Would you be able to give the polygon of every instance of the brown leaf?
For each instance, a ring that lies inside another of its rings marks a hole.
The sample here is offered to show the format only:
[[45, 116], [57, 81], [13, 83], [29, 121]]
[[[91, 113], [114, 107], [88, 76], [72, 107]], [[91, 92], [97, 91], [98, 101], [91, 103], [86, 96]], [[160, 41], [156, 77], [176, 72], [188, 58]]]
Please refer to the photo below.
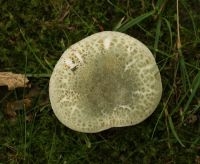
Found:
[[5, 113], [8, 117], [9, 118], [15, 120], [17, 115], [16, 111], [23, 109], [26, 109], [30, 107], [31, 105], [31, 100], [29, 99], [22, 99], [24, 100], [19, 100], [11, 102], [8, 102], [5, 109]]
[[38, 97], [40, 95], [41, 89], [37, 86], [32, 86], [29, 91], [25, 96], [25, 98], [32, 99], [30, 98]]
[[15, 74], [11, 72], [0, 72], [0, 86], [8, 86], [8, 90], [12, 90], [19, 87], [28, 87], [28, 84], [29, 80], [24, 76], [26, 75], [20, 74]]
[[194, 124], [198, 119], [197, 115], [193, 114], [192, 114], [188, 116], [186, 120], [188, 124]]
[[196, 156], [195, 162], [196, 164], [200, 164], [200, 156]]

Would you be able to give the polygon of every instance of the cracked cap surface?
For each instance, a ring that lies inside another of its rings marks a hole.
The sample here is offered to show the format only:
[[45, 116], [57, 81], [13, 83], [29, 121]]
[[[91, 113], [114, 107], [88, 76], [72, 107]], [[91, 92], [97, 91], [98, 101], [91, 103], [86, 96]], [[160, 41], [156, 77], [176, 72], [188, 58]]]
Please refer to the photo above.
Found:
[[66, 126], [74, 130], [82, 132], [93, 133], [105, 130], [114, 127], [128, 126], [138, 124], [151, 115], [157, 106], [160, 100], [162, 92], [162, 86], [160, 74], [153, 55], [145, 45], [136, 39], [123, 33], [118, 32], [104, 31], [92, 35], [72, 45], [66, 50], [58, 61], [54, 69], [50, 79], [49, 90], [50, 99], [53, 110], [58, 119]]

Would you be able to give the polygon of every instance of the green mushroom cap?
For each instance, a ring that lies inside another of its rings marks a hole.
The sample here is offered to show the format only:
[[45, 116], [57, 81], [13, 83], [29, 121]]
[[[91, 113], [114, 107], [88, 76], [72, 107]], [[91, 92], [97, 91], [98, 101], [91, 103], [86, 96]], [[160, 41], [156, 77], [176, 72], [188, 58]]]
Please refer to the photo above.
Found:
[[89, 133], [93, 133], [105, 130], [114, 127], [118, 127], [134, 125], [141, 122], [151, 115], [157, 106], [161, 98], [162, 92], [162, 84], [159, 70], [152, 54], [144, 44], [132, 37], [123, 33], [110, 31], [104, 31], [92, 35], [70, 46], [63, 54], [57, 63], [50, 78], [49, 91], [50, 99], [53, 110], [58, 119], [66, 126], [76, 131]]

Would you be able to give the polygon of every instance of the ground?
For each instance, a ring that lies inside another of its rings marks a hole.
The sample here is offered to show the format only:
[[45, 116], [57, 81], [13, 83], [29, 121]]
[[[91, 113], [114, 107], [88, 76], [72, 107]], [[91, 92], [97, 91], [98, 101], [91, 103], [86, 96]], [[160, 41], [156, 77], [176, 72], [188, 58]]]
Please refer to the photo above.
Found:
[[[82, 1], [74, 0], [32, 0], [28, 1], [18, 0], [0, 0], [0, 71], [25, 74], [28, 78], [31, 86], [27, 88], [18, 88], [10, 91], [5, 87], [0, 87], [0, 163], [64, 163], [68, 164], [83, 163], [128, 163], [195, 163], [200, 164], [200, 48], [200, 16], [199, 12], [200, 0], [179, 0], [175, 1], [161, 0], [156, 1], [140, 0], [133, 1], [129, 0], [118, 1], [110, 0], [86, 0]], [[114, 128], [95, 134], [88, 134], [76, 132], [65, 127], [58, 121], [53, 112], [48, 97], [48, 84], [51, 73], [56, 62], [60, 57], [64, 50], [72, 44], [91, 34], [106, 30], [113, 30], [120, 31], [135, 37], [144, 43], [152, 51], [161, 72], [163, 87], [163, 93], [162, 98], [155, 112], [147, 120], [135, 126], [120, 128]], [[15, 109], [8, 107], [19, 101], [23, 102], [24, 98], [26, 103]], [[8, 110], [14, 110], [11, 115]]]

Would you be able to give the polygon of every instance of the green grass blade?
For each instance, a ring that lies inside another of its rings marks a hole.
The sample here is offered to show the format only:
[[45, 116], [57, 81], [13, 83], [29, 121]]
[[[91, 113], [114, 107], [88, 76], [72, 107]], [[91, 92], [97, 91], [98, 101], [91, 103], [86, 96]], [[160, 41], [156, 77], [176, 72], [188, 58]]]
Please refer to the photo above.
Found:
[[184, 58], [182, 54], [182, 51], [180, 50], [178, 50], [180, 55], [180, 66], [181, 76], [183, 84], [184, 92], [186, 92], [187, 88], [187, 84], [190, 89], [191, 87], [191, 85], [188, 73], [185, 62]]
[[159, 116], [153, 129], [152, 136], [151, 134], [151, 139], [153, 139], [155, 132], [157, 128], [159, 122], [163, 115], [165, 108], [166, 107], [164, 107], [160, 114], [159, 115]]
[[169, 53], [171, 52], [173, 44], [172, 33], [172, 28], [171, 30], [172, 25], [170, 23], [166, 18], [161, 18], [165, 21], [166, 25], [166, 26], [169, 32], [170, 42], [170, 49], [169, 47], [170, 52]]
[[159, 122], [162, 117], [165, 110], [167, 110], [167, 104], [168, 104], [173, 93], [173, 89], [171, 89], [171, 90], [168, 97], [166, 103], [165, 101], [164, 106], [157, 120], [152, 133], [151, 138], [152, 139], [154, 135], [157, 128]]
[[42, 68], [48, 72], [50, 72], [50, 70], [46, 67], [35, 53], [31, 46], [30, 45], [30, 44], [26, 38], [24, 33], [20, 28], [20, 32], [22, 36], [28, 47], [34, 56], [36, 60], [41, 66]]
[[195, 41], [197, 41], [199, 38], [198, 30], [198, 26], [196, 25], [194, 15], [192, 11], [192, 9], [191, 11], [189, 7], [188, 9], [188, 4], [187, 6], [186, 1], [182, 1], [184, 0], [180, 1], [180, 2], [183, 6], [188, 14], [190, 18], [192, 27], [193, 27], [193, 30], [192, 35], [193, 33], [195, 37]]
[[191, 95], [190, 95], [188, 100], [185, 106], [183, 112], [184, 110], [184, 114], [188, 109], [190, 104], [194, 97], [196, 93], [198, 88], [199, 88], [200, 84], [200, 70], [193, 81], [191, 91]]
[[170, 115], [169, 117], [168, 115], [168, 119], [171, 131], [172, 131], [172, 133], [176, 139], [182, 147], [186, 147], [185, 146], [180, 139], [176, 132], [173, 122]]
[[124, 19], [124, 18], [125, 17], [121, 18], [119, 22], [117, 22], [117, 24], [113, 27], [113, 31], [117, 31], [117, 29], [121, 27], [123, 23]]
[[146, 13], [133, 19], [132, 19], [126, 23], [122, 25], [122, 26], [115, 30], [118, 31], [123, 32], [137, 24], [141, 22], [147, 18], [151, 16], [155, 13], [155, 10], [153, 10], [151, 11]]
[[118, 6], [113, 3], [109, 0], [107, 0], [108, 3], [116, 9], [125, 15], [127, 15], [125, 11]]
[[[188, 99], [184, 108], [183, 110], [185, 114], [187, 110], [188, 110], [189, 106], [195, 95], [200, 85], [200, 70], [194, 79], [192, 83], [191, 88], [188, 89], [182, 97], [176, 106], [176, 107], [171, 113], [172, 116], [180, 107], [183, 103], [186, 98]], [[190, 91], [192, 91], [189, 97], [189, 99], [188, 96]]]
[[158, 48], [159, 39], [161, 34], [161, 22], [162, 20], [160, 16], [157, 23], [155, 38], [154, 47], [154, 56], [156, 56], [156, 52], [158, 51], [156, 51]]

